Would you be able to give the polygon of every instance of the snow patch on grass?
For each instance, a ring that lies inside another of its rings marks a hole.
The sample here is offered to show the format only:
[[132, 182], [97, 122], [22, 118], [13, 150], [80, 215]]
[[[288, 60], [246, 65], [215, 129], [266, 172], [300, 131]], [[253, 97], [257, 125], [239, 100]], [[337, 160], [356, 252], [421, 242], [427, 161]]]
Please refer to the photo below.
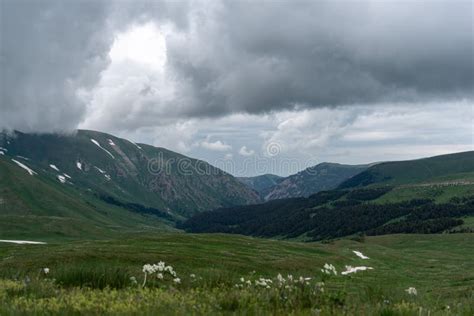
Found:
[[46, 242], [29, 241], [19, 240], [0, 240], [0, 242], [8, 243], [21, 244], [46, 244]]
[[359, 251], [354, 250], [353, 253], [359, 257], [359, 258], [364, 259], [370, 259], [370, 258], [366, 256]]
[[33, 176], [33, 175], [38, 174], [30, 168], [24, 164], [14, 159], [11, 160], [18, 165], [20, 167], [26, 170], [29, 174]]
[[343, 275], [346, 275], [360, 271], [373, 270], [373, 268], [372, 267], [362, 266], [354, 267], [350, 266], [346, 266], [346, 270], [340, 273]]

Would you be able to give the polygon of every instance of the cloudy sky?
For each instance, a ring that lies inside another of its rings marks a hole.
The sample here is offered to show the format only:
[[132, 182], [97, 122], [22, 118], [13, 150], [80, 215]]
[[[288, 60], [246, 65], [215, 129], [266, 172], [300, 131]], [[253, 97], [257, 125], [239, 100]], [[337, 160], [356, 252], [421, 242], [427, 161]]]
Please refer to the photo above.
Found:
[[473, 150], [474, 72], [473, 5], [471, 1], [277, 1], [52, 1], [0, 0], [0, 129], [15, 129], [27, 132], [69, 132], [82, 128], [104, 131], [139, 142], [149, 143], [208, 161], [237, 175], [253, 175], [268, 172], [286, 175], [323, 161], [354, 163], [406, 159], [459, 151]]

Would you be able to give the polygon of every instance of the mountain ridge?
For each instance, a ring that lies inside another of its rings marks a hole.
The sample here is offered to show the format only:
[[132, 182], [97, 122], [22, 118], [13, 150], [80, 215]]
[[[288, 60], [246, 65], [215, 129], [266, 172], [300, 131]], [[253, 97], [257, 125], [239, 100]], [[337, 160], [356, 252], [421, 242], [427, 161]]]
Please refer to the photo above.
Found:
[[363, 171], [373, 164], [357, 165], [351, 165], [336, 163], [325, 162], [309, 167], [295, 174], [285, 177], [280, 177], [273, 175], [263, 175], [254, 177], [240, 178], [238, 179], [258, 192], [264, 201], [279, 199], [299, 197], [307, 197], [313, 194], [321, 191], [334, 189], [343, 182]]
[[203, 161], [185, 156], [166, 149], [145, 144], [137, 144], [110, 134], [87, 130], [79, 130], [75, 133], [67, 134], [31, 134], [16, 132], [8, 134], [2, 133], [0, 139], [0, 145], [3, 149], [1, 157], [21, 160], [33, 169], [40, 169], [43, 173], [60, 177], [67, 183], [83, 190], [89, 190], [98, 194], [108, 196], [126, 203], [135, 203], [173, 213], [176, 217], [185, 217], [197, 212], [220, 206], [253, 203], [261, 201], [257, 194], [238, 181], [231, 175]]
[[[436, 233], [461, 229], [465, 217], [472, 218], [474, 214], [474, 151], [471, 151], [408, 161], [378, 164], [370, 167], [364, 172], [352, 178], [336, 189], [328, 191], [321, 191], [308, 197], [293, 198], [272, 200], [262, 204], [223, 208], [197, 214], [179, 226], [189, 232], [198, 233], [230, 233], [248, 235], [259, 237], [288, 238], [296, 238], [300, 240], [318, 240], [338, 238], [358, 234], [374, 235], [400, 233]], [[431, 170], [427, 173], [425, 169], [428, 164]], [[372, 181], [363, 183], [367, 179]]]

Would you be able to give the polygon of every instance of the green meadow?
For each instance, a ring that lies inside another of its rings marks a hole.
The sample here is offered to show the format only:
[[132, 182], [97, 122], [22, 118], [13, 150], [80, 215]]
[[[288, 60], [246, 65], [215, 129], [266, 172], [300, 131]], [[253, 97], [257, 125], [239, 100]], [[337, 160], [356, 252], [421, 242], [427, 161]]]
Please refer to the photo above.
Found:
[[[263, 239], [221, 234], [205, 234], [163, 233], [144, 237], [131, 234], [108, 240], [72, 241], [53, 241], [45, 245], [23, 245], [0, 243], [0, 315], [35, 314], [39, 315], [108, 314], [181, 314], [308, 315], [474, 315], [474, 234], [402, 235], [390, 235], [357, 239], [342, 239], [327, 243], [306, 243]], [[144, 287], [143, 265], [157, 263], [163, 261], [174, 268], [181, 282], [177, 283], [169, 276], [159, 279], [150, 274]], [[374, 269], [344, 275], [340, 274], [348, 266], [366, 266]], [[320, 271], [325, 263], [333, 264], [339, 274], [330, 276]], [[268, 287], [255, 284], [261, 278], [272, 280]], [[363, 260], [354, 254], [354, 249], [371, 258]], [[405, 290], [413, 286], [418, 294], [410, 295]], [[282, 275], [286, 283], [279, 284], [276, 277]], [[299, 282], [300, 276], [312, 279]], [[49, 268], [49, 273], [45, 274], [43, 268]], [[287, 280], [292, 274], [294, 281]]]

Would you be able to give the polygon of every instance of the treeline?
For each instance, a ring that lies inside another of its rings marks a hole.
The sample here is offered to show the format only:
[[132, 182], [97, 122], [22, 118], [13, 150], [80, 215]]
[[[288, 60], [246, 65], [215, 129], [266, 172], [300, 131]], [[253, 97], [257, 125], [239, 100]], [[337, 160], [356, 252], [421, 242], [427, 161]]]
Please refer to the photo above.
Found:
[[407, 233], [419, 233], [423, 234], [438, 233], [445, 231], [454, 227], [462, 225], [464, 221], [460, 219], [442, 217], [442, 218], [431, 219], [427, 220], [416, 220], [412, 221], [404, 220], [398, 222], [392, 223], [375, 228], [366, 232], [367, 235], [382, 235], [386, 234]]
[[276, 200], [264, 204], [226, 208], [198, 214], [180, 225], [185, 231], [198, 233], [205, 232], [216, 232], [240, 234], [263, 237], [294, 237], [305, 235], [313, 240], [320, 240], [329, 239], [351, 235], [357, 233], [365, 233], [372, 235], [398, 233], [437, 233], [461, 225], [463, 221], [455, 219], [467, 215], [474, 215], [474, 198], [464, 200], [457, 204], [452, 203], [436, 204], [431, 200], [425, 199], [418, 199], [407, 202], [387, 204], [366, 203], [366, 200], [374, 199], [388, 192], [389, 188], [371, 190], [366, 189], [349, 192], [339, 190], [320, 192], [306, 199], [302, 198], [294, 199]]
[[173, 216], [168, 213], [152, 207], [148, 207], [140, 204], [120, 201], [115, 198], [111, 196], [102, 194], [98, 194], [97, 197], [106, 203], [121, 207], [129, 211], [136, 212], [134, 213], [148, 214], [163, 218], [169, 220], [173, 221], [174, 220]]

